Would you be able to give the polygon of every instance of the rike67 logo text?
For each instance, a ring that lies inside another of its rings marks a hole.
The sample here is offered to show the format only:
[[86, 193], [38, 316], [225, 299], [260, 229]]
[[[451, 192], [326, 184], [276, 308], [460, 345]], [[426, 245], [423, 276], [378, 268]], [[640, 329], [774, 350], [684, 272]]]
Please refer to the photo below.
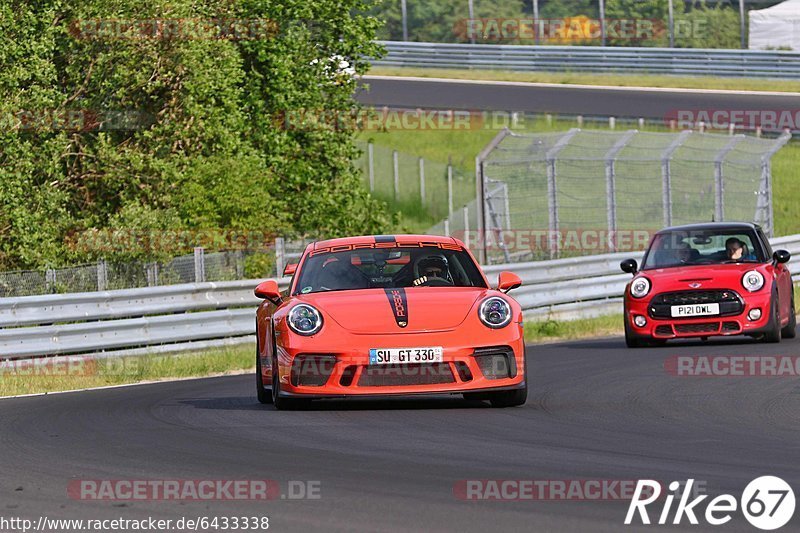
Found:
[[[789, 484], [780, 478], [772, 476], [763, 476], [751, 481], [744, 490], [739, 501], [731, 494], [723, 494], [715, 497], [706, 503], [704, 513], [701, 513], [702, 504], [709, 495], [699, 495], [690, 500], [694, 479], [687, 480], [685, 490], [679, 490], [683, 484], [676, 481], [671, 482], [656, 523], [662, 525], [668, 524], [679, 525], [684, 518], [691, 524], [698, 525], [698, 514], [710, 525], [721, 525], [731, 521], [739, 507], [749, 523], [761, 530], [775, 530], [787, 524], [793, 516], [796, 504], [795, 494]], [[662, 485], [657, 481], [639, 479], [624, 522], [627, 526], [640, 520], [644, 525], [651, 524], [648, 506], [655, 508], [660, 504], [654, 504], [662, 497]], [[676, 507], [672, 510], [676, 495], [680, 498]]]

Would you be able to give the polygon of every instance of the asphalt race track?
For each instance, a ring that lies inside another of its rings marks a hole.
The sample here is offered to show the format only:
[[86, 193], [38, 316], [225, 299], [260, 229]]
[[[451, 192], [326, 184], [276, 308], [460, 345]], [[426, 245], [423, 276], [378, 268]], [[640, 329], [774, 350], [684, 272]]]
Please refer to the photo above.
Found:
[[629, 88], [615, 87], [611, 88], [597, 87], [494, 82], [472, 82], [465, 80], [440, 80], [432, 79], [365, 76], [362, 81], [370, 86], [368, 92], [362, 88], [355, 97], [363, 104], [401, 108], [461, 109], [466, 110], [496, 110], [524, 112], [544, 112], [557, 114], [638, 117], [663, 120], [668, 116], [674, 118], [678, 110], [734, 110], [738, 111], [761, 110], [793, 110], [798, 108], [798, 93], [739, 93], [731, 91], [711, 91]]
[[[607, 531], [671, 529], [665, 526], [623, 527], [627, 504], [619, 501], [464, 501], [454, 496], [453, 485], [467, 479], [614, 479], [703, 480], [708, 494], [739, 494], [752, 478], [777, 474], [797, 490], [800, 485], [800, 383], [796, 377], [706, 378], [675, 377], [664, 371], [665, 360], [674, 355], [797, 355], [800, 339], [770, 345], [739, 339], [677, 344], [647, 349], [628, 350], [618, 338], [529, 347], [530, 393], [527, 406], [503, 410], [455, 399], [319, 403], [308, 411], [280, 412], [255, 402], [252, 376], [235, 376], [34, 397], [0, 400], [0, 515], [60, 518], [123, 518], [243, 515], [269, 515], [271, 531]], [[291, 480], [320, 481], [321, 498], [301, 501], [131, 502], [79, 501], [68, 498], [66, 488], [70, 479], [274, 479], [284, 486]], [[724, 527], [694, 526], [692, 531], [753, 531], [740, 512]], [[783, 530], [798, 530], [798, 513]], [[656, 521], [661, 506], [650, 513]]]

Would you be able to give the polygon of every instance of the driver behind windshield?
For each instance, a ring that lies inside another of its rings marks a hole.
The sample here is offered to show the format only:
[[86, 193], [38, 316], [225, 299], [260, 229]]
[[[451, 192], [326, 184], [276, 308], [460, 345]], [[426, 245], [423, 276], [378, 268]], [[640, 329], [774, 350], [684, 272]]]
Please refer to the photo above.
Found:
[[750, 253], [746, 244], [736, 237], [727, 238], [725, 246], [726, 248], [726, 253], [728, 260], [737, 261], [751, 261], [756, 260], [755, 254]]
[[416, 277], [413, 282], [414, 287], [420, 285], [434, 279], [438, 279], [452, 284], [453, 282], [449, 271], [447, 259], [442, 255], [438, 254], [434, 255], [424, 256], [418, 259], [415, 268]]

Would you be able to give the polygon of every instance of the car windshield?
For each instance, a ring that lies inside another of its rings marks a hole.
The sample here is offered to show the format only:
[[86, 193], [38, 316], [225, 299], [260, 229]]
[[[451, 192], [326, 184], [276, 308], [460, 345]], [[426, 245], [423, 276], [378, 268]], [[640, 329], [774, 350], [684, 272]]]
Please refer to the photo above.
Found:
[[678, 266], [735, 263], [759, 263], [765, 261], [764, 253], [757, 240], [755, 232], [739, 229], [721, 230], [685, 231], [673, 231], [657, 234], [649, 249], [643, 265], [643, 269], [665, 268]]
[[311, 252], [301, 268], [294, 294], [303, 294], [317, 292], [376, 288], [439, 287], [487, 287], [478, 267], [467, 252], [454, 244], [425, 245], [421, 243], [412, 247], [365, 248], [361, 245], [352, 245], [358, 249], [339, 251], [324, 251], [320, 253]]

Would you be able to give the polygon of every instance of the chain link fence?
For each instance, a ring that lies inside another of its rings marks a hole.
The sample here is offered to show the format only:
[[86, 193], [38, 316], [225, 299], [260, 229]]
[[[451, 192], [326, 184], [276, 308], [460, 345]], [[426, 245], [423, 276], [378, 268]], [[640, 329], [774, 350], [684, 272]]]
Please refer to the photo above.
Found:
[[483, 193], [483, 202], [469, 204], [468, 225], [457, 213], [430, 229], [429, 233], [440, 234], [448, 233], [460, 238], [479, 251], [482, 261], [490, 263], [532, 260], [644, 249], [652, 233], [665, 226], [707, 221], [753, 221], [762, 225], [768, 235], [772, 235], [774, 220], [772, 209], [771, 158], [791, 137], [788, 133], [774, 139], [686, 131], [670, 133], [628, 131], [594, 131], [575, 128], [565, 132], [525, 134], [503, 130], [479, 157], [478, 171]]
[[371, 143], [360, 142], [361, 155], [356, 161], [357, 168], [361, 169], [365, 184], [374, 196], [389, 202], [405, 213], [419, 213], [434, 220], [440, 220], [448, 217], [475, 199], [475, 188], [474, 173], [466, 173], [453, 164], [430, 160], [395, 150], [389, 147]]
[[274, 250], [252, 251], [234, 251], [207, 253], [201, 248], [196, 248], [194, 254], [176, 257], [164, 263], [108, 263], [104, 261], [65, 268], [25, 271], [0, 272], [0, 297], [26, 296], [30, 295], [97, 291], [146, 287], [208, 281], [228, 281], [258, 277], [272, 277], [276, 275]]

